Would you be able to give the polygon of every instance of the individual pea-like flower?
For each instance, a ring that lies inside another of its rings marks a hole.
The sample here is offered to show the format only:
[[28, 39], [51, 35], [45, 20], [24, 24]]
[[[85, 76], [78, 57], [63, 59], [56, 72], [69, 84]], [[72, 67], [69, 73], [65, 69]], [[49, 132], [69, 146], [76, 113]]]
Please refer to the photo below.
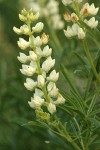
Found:
[[49, 103], [49, 105], [47, 107], [49, 112], [52, 114], [56, 112], [56, 108], [55, 104], [51, 103]]
[[99, 7], [95, 8], [94, 4], [93, 2], [90, 6], [89, 3], [85, 3], [82, 8], [80, 12], [83, 16], [89, 16], [93, 15], [93, 16], [97, 14], [99, 9]]
[[27, 41], [22, 38], [19, 38], [19, 41], [17, 42], [19, 47], [23, 50], [24, 50], [30, 46], [30, 42]]
[[53, 70], [50, 74], [48, 78], [47, 76], [47, 80], [54, 82], [56, 82], [58, 80], [59, 76], [59, 72], [57, 73], [56, 74], [56, 70]]
[[96, 28], [98, 25], [98, 21], [95, 20], [95, 17], [92, 17], [92, 18], [88, 20], [86, 19], [83, 21], [91, 28]]
[[87, 16], [91, 17], [89, 16], [94, 16], [98, 13], [99, 7], [95, 8], [94, 4], [93, 2], [90, 6], [89, 3], [85, 3], [84, 5], [79, 7], [77, 12], [76, 4], [78, 8], [79, 3], [78, 5], [78, 3], [82, 2], [81, 0], [77, 0], [71, 1], [73, 0], [66, 1], [68, 0], [62, 0], [62, 2], [66, 5], [74, 3], [73, 4], [72, 6], [75, 12], [70, 14], [67, 11], [64, 15], [64, 19], [68, 22], [73, 22], [73, 23], [72, 27], [68, 26], [66, 31], [65, 29], [64, 32], [64, 33], [67, 38], [72, 38], [70, 37], [77, 36], [79, 40], [80, 39], [84, 39], [86, 35], [87, 30], [86, 26], [83, 26], [80, 22], [80, 21], [86, 23], [89, 27], [93, 29], [97, 27], [98, 23], [98, 21], [94, 19], [96, 18], [94, 17], [90, 18], [89, 20], [85, 19]]
[[24, 85], [26, 88], [26, 89], [31, 91], [37, 86], [37, 82], [36, 82], [30, 78], [26, 78], [26, 83], [25, 81]]
[[38, 75], [38, 80], [37, 78], [38, 83], [38, 87], [43, 88], [45, 84], [45, 80], [43, 76], [42, 75]]
[[36, 69], [37, 68], [34, 68], [29, 65], [22, 65], [22, 69], [20, 69], [21, 73], [27, 76], [31, 76], [35, 73]]
[[17, 56], [18, 60], [22, 63], [27, 63], [30, 59], [30, 57], [26, 55], [25, 54], [20, 52], [20, 56]]
[[44, 24], [41, 22], [40, 22], [36, 24], [35, 27], [32, 28], [33, 32], [41, 32], [43, 30]]
[[42, 65], [42, 69], [46, 72], [47, 72], [53, 67], [55, 63], [55, 59], [52, 59], [51, 56], [49, 57], [44, 61]]
[[[33, 95], [31, 99], [32, 100], [27, 103], [29, 104], [31, 108], [35, 109], [38, 111], [34, 111], [39, 113], [39, 110], [42, 110], [42, 106], [47, 107], [48, 113], [41, 111], [42, 113], [46, 115], [44, 116], [48, 118], [47, 114], [52, 114], [56, 112], [56, 105], [65, 103], [64, 102], [64, 99], [59, 92], [59, 90], [56, 86], [56, 81], [57, 81], [59, 77], [59, 73], [56, 72], [56, 70], [52, 70], [55, 64], [55, 59], [52, 59], [51, 55], [52, 53], [52, 48], [51, 48], [47, 45], [46, 45], [48, 42], [48, 37], [45, 33], [40, 36], [35, 36], [34, 34], [35, 32], [40, 33], [43, 29], [44, 24], [40, 22], [38, 23], [33, 27], [32, 28], [33, 19], [34, 21], [37, 17], [38, 18], [36, 14], [36, 16], [32, 13], [32, 9], [28, 12], [24, 9], [20, 15], [19, 17], [24, 23], [24, 19], [23, 18], [25, 17], [25, 23], [27, 23], [24, 27], [28, 27], [27, 31], [29, 30], [30, 33], [28, 35], [27, 32], [22, 31], [24, 32], [22, 33], [29, 36], [29, 42], [21, 38], [19, 39], [19, 43], [21, 44], [18, 44], [21, 49], [24, 49], [29, 48], [28, 57], [26, 54], [22, 53], [19, 54], [21, 55], [17, 57], [18, 59], [22, 64], [22, 69], [20, 69], [21, 73], [27, 76], [26, 81], [24, 84], [27, 90], [33, 91], [34, 94]], [[20, 33], [15, 31], [17, 30], [14, 30], [18, 35]], [[22, 29], [20, 26], [20, 30]], [[34, 20], [34, 15], [35, 17], [35, 19]]]
[[44, 47], [43, 50], [42, 56], [45, 57], [51, 56], [52, 51], [51, 47], [50, 49], [48, 45]]
[[33, 51], [30, 51], [29, 54], [30, 54], [30, 58], [32, 61], [36, 61], [38, 58], [37, 54]]

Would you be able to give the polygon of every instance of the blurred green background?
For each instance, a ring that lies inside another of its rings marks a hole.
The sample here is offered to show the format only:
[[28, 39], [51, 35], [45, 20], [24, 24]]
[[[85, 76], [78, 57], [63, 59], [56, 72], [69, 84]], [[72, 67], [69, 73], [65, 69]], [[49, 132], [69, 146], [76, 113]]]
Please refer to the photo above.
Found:
[[[24, 0], [0, 0], [0, 150], [55, 150], [65, 150], [64, 146], [60, 143], [59, 139], [50, 133], [48, 135], [48, 131], [44, 129], [33, 126], [35, 127], [24, 125], [29, 121], [35, 120], [35, 116], [34, 111], [28, 105], [28, 101], [29, 101], [32, 94], [28, 91], [27, 91], [23, 85], [24, 79], [19, 70], [20, 67], [21, 69], [21, 64], [18, 62], [17, 57], [19, 53], [20, 50], [17, 45], [18, 36], [13, 32], [13, 26], [15, 26], [19, 27], [21, 23], [20, 22], [18, 16], [20, 12], [20, 11], [24, 6]], [[75, 59], [73, 54], [73, 50], [79, 51], [80, 52], [82, 48], [79, 45], [82, 43], [78, 43], [77, 40], [71, 40], [71, 41], [66, 39], [63, 33], [63, 31], [56, 31], [57, 36], [61, 42], [63, 46], [62, 50], [63, 52], [63, 58], [61, 62], [62, 63], [73, 71], [74, 71], [75, 66], [80, 66], [79, 62]], [[64, 89], [64, 81], [61, 76], [61, 79], [58, 84], [59, 89], [63, 86]], [[62, 16], [65, 10], [65, 7], [60, 3], [59, 7], [60, 7], [61, 14]], [[59, 55], [56, 51], [53, 56], [57, 59], [57, 63], [56, 66], [58, 65], [59, 61]], [[83, 82], [78, 79], [77, 80], [78, 85], [81, 85], [82, 83]], [[99, 0], [95, 0], [95, 4], [99, 4]], [[48, 29], [45, 28], [46, 33], [49, 33]], [[92, 44], [92, 49], [94, 52], [95, 46], [94, 48]], [[83, 90], [84, 90], [84, 85], [82, 86]], [[90, 0], [90, 2], [93, 2], [93, 0]], [[90, 40], [90, 44], [91, 46], [91, 42]]]

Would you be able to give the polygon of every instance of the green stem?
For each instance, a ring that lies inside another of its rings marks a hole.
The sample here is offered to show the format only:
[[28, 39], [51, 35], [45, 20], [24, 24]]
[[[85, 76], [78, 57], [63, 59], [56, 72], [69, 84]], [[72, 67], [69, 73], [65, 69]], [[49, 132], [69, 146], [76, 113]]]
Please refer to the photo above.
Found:
[[47, 93], [46, 87], [45, 85], [42, 89], [43, 92], [45, 96], [47, 102], [50, 103], [50, 99]]
[[[64, 136], [69, 143], [73, 146], [74, 149], [75, 147], [75, 150], [81, 150], [79, 147], [73, 140], [65, 128], [60, 121], [60, 127], [63, 132]], [[59, 131], [60, 131], [60, 130], [59, 129]]]
[[83, 43], [85, 51], [86, 54], [91, 66], [93, 72], [97, 80], [100, 82], [100, 79], [98, 74], [95, 68], [91, 55], [88, 48], [87, 42], [84, 38]]

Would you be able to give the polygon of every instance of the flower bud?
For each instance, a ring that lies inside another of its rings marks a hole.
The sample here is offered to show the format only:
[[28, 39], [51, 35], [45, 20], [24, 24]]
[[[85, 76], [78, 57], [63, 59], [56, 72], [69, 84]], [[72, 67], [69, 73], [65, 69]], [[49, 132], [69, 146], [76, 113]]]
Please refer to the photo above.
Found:
[[19, 35], [23, 34], [22, 33], [22, 31], [18, 28], [17, 28], [14, 26], [13, 28], [14, 32], [18, 34]]
[[42, 75], [38, 75], [38, 80], [37, 78], [38, 82], [38, 87], [42, 88], [45, 84], [45, 80], [43, 76]]
[[51, 103], [49, 103], [49, 105], [47, 107], [49, 112], [52, 114], [56, 112], [56, 108], [55, 104]]
[[23, 15], [19, 14], [19, 19], [24, 22], [28, 19]]
[[19, 47], [24, 50], [30, 46], [30, 42], [28, 42], [22, 38], [19, 38], [19, 41], [17, 42]]
[[55, 73], [57, 72], [54, 70], [50, 73], [49, 77], [47, 77], [47, 80], [54, 82], [56, 82], [57, 81], [59, 77], [59, 73]]
[[34, 16], [32, 12], [30, 15], [30, 19], [31, 21], [35, 21], [38, 20], [39, 16], [39, 12], [37, 12]]
[[51, 56], [49, 57], [44, 61], [42, 65], [42, 69], [46, 72], [47, 72], [53, 67], [55, 63], [55, 59], [52, 59]]
[[24, 83], [24, 85], [27, 89], [28, 90], [32, 91], [37, 85], [37, 82], [36, 82], [30, 78], [26, 78], [26, 83]]
[[51, 47], [50, 49], [48, 45], [44, 47], [43, 52], [43, 57], [47, 57], [51, 55], [52, 51]]
[[29, 61], [30, 60], [29, 56], [25, 55], [24, 53], [20, 53], [20, 56], [17, 57], [18, 59], [21, 63], [25, 63]]
[[49, 93], [50, 96], [52, 97], [56, 97], [58, 93], [58, 87], [57, 89], [55, 83], [51, 82], [50, 82], [47, 87], [47, 89]]
[[41, 22], [40, 22], [36, 24], [35, 27], [32, 28], [33, 32], [37, 32], [37, 33], [42, 31], [44, 26], [45, 25]]
[[31, 76], [35, 73], [36, 69], [37, 68], [34, 68], [28, 65], [22, 65], [22, 69], [20, 69], [21, 73], [28, 76]]
[[68, 22], [71, 21], [71, 17], [67, 11], [64, 15], [64, 19]]
[[36, 54], [32, 51], [29, 52], [30, 56], [30, 59], [33, 61], [37, 61], [38, 58]]

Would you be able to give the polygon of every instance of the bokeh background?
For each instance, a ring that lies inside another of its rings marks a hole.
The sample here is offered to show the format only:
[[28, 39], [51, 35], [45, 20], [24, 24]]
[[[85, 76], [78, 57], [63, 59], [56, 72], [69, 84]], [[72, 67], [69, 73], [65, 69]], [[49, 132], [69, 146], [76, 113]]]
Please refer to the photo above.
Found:
[[[19, 70], [21, 66], [17, 59], [20, 50], [17, 45], [18, 36], [13, 32], [13, 26], [20, 27], [21, 23], [19, 20], [18, 15], [21, 9], [28, 6], [28, 0], [0, 0], [0, 150], [56, 150], [64, 150], [65, 148], [61, 143], [60, 139], [45, 129], [34, 126], [26, 126], [27, 122], [35, 120], [35, 116], [34, 111], [28, 106], [28, 102], [33, 94], [27, 91], [23, 85], [25, 78], [21, 74]], [[50, 35], [50, 41], [49, 43], [54, 50], [53, 55], [57, 60], [56, 65], [57, 70], [60, 70], [59, 64], [63, 64], [69, 68], [71, 72], [74, 72], [76, 67], [81, 67], [81, 65], [77, 59], [74, 54], [75, 51], [82, 54], [82, 49], [81, 42], [79, 42], [75, 39], [71, 40], [66, 39], [64, 35], [63, 30], [53, 30], [52, 27], [48, 29], [48, 24], [44, 18], [41, 19], [45, 24], [44, 31]], [[50, 29], [54, 32], [57, 37], [58, 41], [60, 41], [62, 48], [62, 56], [60, 56], [60, 51], [59, 53], [58, 48], [53, 41]], [[84, 76], [82, 81], [77, 75], [74, 80], [77, 80], [77, 85], [84, 91], [85, 81]], [[63, 13], [65, 12], [65, 8], [59, 0], [59, 4], [60, 14], [63, 20]], [[62, 74], [58, 83], [58, 88], [64, 88], [65, 86]], [[97, 49], [90, 39], [89, 41], [92, 53]], [[100, 0], [89, 0], [89, 2], [94, 2], [96, 6], [100, 5]]]

